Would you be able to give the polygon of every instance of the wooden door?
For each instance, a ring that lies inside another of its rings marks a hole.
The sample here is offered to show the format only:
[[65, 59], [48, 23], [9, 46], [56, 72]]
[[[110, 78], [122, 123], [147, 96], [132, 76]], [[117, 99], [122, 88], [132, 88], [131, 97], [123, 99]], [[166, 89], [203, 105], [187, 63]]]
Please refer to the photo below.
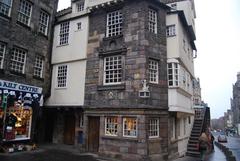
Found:
[[100, 118], [98, 117], [89, 117], [88, 132], [88, 148], [89, 152], [98, 152], [99, 146], [99, 134]]
[[70, 115], [66, 115], [65, 118], [64, 134], [64, 144], [73, 145], [75, 140], [75, 118], [74, 114]]

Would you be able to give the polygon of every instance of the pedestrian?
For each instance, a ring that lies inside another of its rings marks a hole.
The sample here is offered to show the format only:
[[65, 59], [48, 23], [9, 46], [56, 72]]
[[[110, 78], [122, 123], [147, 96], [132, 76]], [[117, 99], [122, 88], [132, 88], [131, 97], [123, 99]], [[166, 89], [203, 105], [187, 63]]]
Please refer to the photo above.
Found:
[[212, 149], [210, 150], [214, 151], [214, 141], [215, 139], [212, 133], [210, 133], [211, 137], [211, 147]]
[[205, 159], [206, 154], [209, 146], [209, 140], [207, 135], [204, 131], [199, 138], [199, 145], [200, 157], [201, 161], [204, 161]]

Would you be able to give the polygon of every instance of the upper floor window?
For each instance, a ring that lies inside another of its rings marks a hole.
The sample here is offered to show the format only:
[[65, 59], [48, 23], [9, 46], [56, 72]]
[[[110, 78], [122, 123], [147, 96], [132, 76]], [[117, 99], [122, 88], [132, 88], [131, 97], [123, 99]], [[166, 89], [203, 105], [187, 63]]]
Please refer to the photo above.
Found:
[[2, 43], [0, 43], [0, 69], [4, 68], [3, 67], [4, 58], [6, 51], [6, 45]]
[[130, 137], [137, 137], [137, 118], [131, 117], [126, 117], [128, 118], [123, 118], [123, 136]]
[[60, 38], [59, 44], [62, 45], [68, 44], [69, 34], [69, 22], [63, 22], [65, 23], [61, 23], [60, 26], [60, 36], [59, 34]]
[[79, 22], [77, 24], [77, 30], [81, 30], [82, 28], [82, 24], [83, 23]]
[[152, 138], [159, 137], [159, 119], [157, 118], [153, 118], [155, 119], [150, 119], [149, 122], [149, 138]]
[[168, 27], [167, 25], [166, 31], [166, 35], [169, 36], [175, 36], [176, 34], [175, 25], [169, 25]]
[[39, 24], [39, 32], [45, 35], [47, 35], [48, 30], [49, 18], [49, 14], [42, 10], [40, 11]]
[[59, 67], [58, 65], [57, 78], [57, 87], [60, 88], [66, 87], [67, 83], [67, 65], [60, 65]]
[[168, 85], [171, 86], [179, 86], [179, 67], [178, 63], [168, 63]]
[[153, 60], [149, 60], [149, 75], [150, 83], [158, 83], [158, 61]]
[[2, 14], [6, 16], [10, 16], [10, 13], [12, 4], [12, 0], [0, 0], [0, 14]]
[[112, 136], [117, 136], [118, 128], [118, 126], [117, 117], [106, 117], [105, 120], [105, 135]]
[[153, 33], [157, 33], [157, 12], [155, 10], [151, 9], [149, 9], [148, 17], [149, 23], [148, 21], [149, 25], [148, 23], [149, 29], [149, 31]]
[[30, 26], [30, 21], [32, 9], [32, 4], [29, 2], [25, 0], [20, 0], [20, 3], [18, 13], [18, 21], [28, 26]]
[[108, 85], [109, 84], [120, 84], [122, 81], [122, 56], [118, 55], [117, 56], [113, 56], [105, 57], [104, 60], [104, 84]]
[[24, 74], [26, 59], [27, 51], [23, 50], [24, 49], [16, 48], [17, 47], [13, 48], [11, 58], [10, 69], [15, 72]]
[[84, 3], [78, 3], [76, 4], [77, 12], [80, 12], [84, 10]]
[[107, 27], [106, 36], [109, 37], [119, 35], [123, 34], [122, 33], [122, 28], [123, 20], [122, 11], [120, 10], [112, 12], [111, 12], [107, 14]]
[[41, 78], [43, 77], [43, 57], [41, 56], [36, 56], [34, 66], [34, 76]]

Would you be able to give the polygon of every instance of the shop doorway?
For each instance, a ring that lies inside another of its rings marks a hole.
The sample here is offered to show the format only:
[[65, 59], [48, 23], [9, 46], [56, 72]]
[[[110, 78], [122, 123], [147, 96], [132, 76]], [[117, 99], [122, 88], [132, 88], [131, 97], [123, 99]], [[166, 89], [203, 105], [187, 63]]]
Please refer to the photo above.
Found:
[[64, 131], [64, 144], [73, 145], [74, 145], [75, 139], [75, 118], [74, 114], [70, 115], [71, 114], [65, 116]]
[[99, 146], [99, 133], [100, 117], [89, 117], [88, 132], [88, 151], [91, 152], [98, 152]]
[[53, 133], [56, 116], [56, 114], [55, 114], [56, 112], [52, 112], [51, 110], [47, 111], [49, 110], [45, 110], [43, 115], [44, 117], [45, 124], [45, 128], [44, 141], [48, 143], [52, 143], [53, 141]]

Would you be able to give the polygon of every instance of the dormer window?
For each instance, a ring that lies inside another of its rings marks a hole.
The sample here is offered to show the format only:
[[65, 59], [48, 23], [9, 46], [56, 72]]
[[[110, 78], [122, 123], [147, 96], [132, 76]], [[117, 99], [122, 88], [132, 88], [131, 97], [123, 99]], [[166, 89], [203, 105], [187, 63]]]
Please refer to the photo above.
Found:
[[81, 3], [77, 3], [76, 6], [77, 12], [80, 12], [84, 10], [84, 3], [82, 1]]

